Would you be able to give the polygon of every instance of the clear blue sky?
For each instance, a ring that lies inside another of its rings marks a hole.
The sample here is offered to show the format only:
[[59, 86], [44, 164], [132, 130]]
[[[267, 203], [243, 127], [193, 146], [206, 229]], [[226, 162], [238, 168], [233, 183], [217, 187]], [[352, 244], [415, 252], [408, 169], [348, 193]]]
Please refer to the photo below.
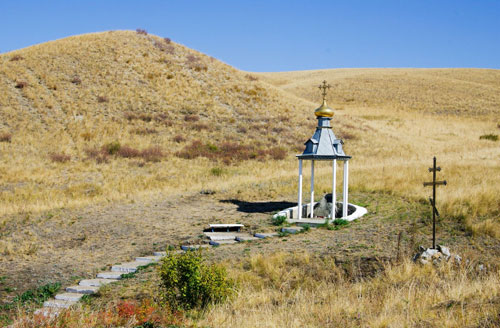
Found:
[[100, 31], [142, 28], [153, 34], [169, 37], [174, 41], [215, 57], [240, 69], [251, 71], [275, 71], [351, 67], [463, 67], [500, 68], [500, 1], [475, 0], [465, 1], [458, 0], [370, 1], [349, 0], [341, 1], [240, 1], [236, 0], [226, 1], [159, 1], [51, 0], [2, 0], [0, 4], [0, 53], [51, 40], [73, 35]]

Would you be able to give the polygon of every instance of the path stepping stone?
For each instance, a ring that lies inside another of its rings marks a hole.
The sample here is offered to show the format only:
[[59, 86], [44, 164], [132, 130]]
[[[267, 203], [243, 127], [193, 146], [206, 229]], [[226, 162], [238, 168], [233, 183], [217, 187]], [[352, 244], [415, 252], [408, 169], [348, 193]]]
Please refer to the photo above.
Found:
[[41, 315], [45, 317], [51, 317], [58, 316], [61, 311], [62, 308], [54, 307], [42, 307], [44, 308], [37, 309], [34, 313], [34, 315]]
[[249, 235], [247, 236], [238, 236], [234, 239], [237, 239], [235, 240], [239, 242], [252, 241], [260, 239], [258, 237], [254, 237], [254, 236]]
[[83, 295], [84, 294], [74, 293], [63, 293], [55, 295], [55, 299], [57, 300], [70, 301], [77, 302]]
[[274, 233], [256, 233], [253, 235], [257, 238], [260, 238], [261, 239], [274, 237], [278, 236], [278, 233], [272, 232]]
[[216, 241], [212, 240], [208, 243], [213, 246], [217, 246], [229, 244], [234, 244], [238, 242], [234, 239], [232, 240], [220, 240]]
[[148, 263], [157, 262], [163, 258], [163, 256], [145, 256], [143, 257], [138, 257], [134, 260], [137, 262], [143, 262]]
[[[85, 287], [99, 287], [103, 285], [118, 281], [117, 279], [89, 279], [87, 280], [81, 280], [79, 283], [80, 286]], [[118, 280], [120, 278], [119, 276]]]
[[74, 285], [76, 286], [71, 286], [66, 288], [66, 291], [70, 293], [88, 294], [92, 294], [96, 293], [99, 289], [99, 287], [97, 286], [90, 286]]
[[108, 279], [121, 279], [121, 274], [122, 276], [123, 272], [102, 272], [97, 274], [97, 278]]
[[282, 228], [281, 231], [286, 233], [295, 234], [300, 232], [305, 228], [301, 227], [285, 227], [287, 228]]
[[131, 273], [136, 272], [138, 267], [140, 266], [144, 266], [146, 264], [143, 262], [133, 261], [135, 262], [128, 262], [116, 265], [113, 265], [111, 269], [112, 272], [120, 272]]
[[196, 250], [200, 248], [206, 248], [210, 246], [208, 245], [182, 245], [181, 248], [184, 251], [192, 251]]
[[49, 308], [68, 308], [72, 305], [76, 303], [76, 301], [60, 300], [57, 299], [53, 300], [48, 300], [44, 302], [43, 306]]
[[163, 257], [166, 256], [167, 252], [165, 251], [156, 251], [158, 252], [154, 252], [153, 255], [155, 256], [159, 256]]

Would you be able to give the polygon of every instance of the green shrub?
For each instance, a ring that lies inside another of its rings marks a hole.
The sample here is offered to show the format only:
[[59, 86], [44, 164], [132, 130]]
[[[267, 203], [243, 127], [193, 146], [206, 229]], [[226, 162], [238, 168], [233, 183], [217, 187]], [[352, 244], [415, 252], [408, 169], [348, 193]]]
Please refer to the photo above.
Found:
[[103, 146], [103, 148], [109, 155], [113, 155], [118, 153], [119, 152], [121, 148], [121, 144], [118, 141], [114, 141], [110, 143]]
[[338, 218], [334, 220], [333, 219], [332, 224], [335, 226], [342, 226], [350, 224], [348, 223], [350, 222], [346, 220], [341, 218]]
[[225, 267], [217, 264], [208, 265], [204, 263], [203, 257], [200, 250], [177, 254], [169, 252], [163, 259], [159, 268], [159, 273], [161, 280], [162, 296], [172, 307], [185, 309], [204, 308], [211, 303], [222, 302], [230, 296], [233, 290], [234, 282], [227, 277], [227, 273]]
[[277, 216], [272, 218], [272, 224], [276, 226], [280, 226], [284, 224], [286, 222], [287, 218], [286, 216]]
[[479, 139], [481, 140], [481, 139], [493, 141], [498, 141], [498, 135], [491, 134], [487, 134], [485, 135], [481, 135]]

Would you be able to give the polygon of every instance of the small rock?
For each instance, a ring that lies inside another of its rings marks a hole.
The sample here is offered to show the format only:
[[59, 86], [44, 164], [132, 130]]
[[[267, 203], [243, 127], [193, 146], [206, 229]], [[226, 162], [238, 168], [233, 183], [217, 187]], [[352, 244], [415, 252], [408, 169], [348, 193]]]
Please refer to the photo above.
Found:
[[438, 250], [448, 259], [451, 255], [448, 247], [446, 247], [442, 245], [438, 245]]
[[460, 256], [456, 254], [453, 256], [453, 258], [456, 263], [460, 264], [462, 260]]

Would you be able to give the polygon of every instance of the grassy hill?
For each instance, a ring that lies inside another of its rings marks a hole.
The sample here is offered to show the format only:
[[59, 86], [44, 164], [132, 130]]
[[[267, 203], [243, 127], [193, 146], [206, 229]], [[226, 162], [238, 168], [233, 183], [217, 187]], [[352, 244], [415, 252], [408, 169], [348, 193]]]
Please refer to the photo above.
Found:
[[[332, 86], [326, 99], [335, 112], [332, 129], [345, 143], [345, 151], [352, 156], [350, 181], [351, 201], [368, 206], [369, 216], [343, 231], [320, 230], [306, 234], [256, 245], [242, 244], [220, 256], [231, 259], [250, 252], [258, 259], [260, 252], [277, 252], [309, 248], [327, 256], [390, 257], [395, 237], [401, 231], [412, 235], [402, 241], [408, 252], [428, 235], [428, 190], [421, 183], [432, 178], [427, 169], [436, 155], [443, 170], [438, 175], [450, 183], [438, 191], [438, 204], [441, 214], [440, 237], [460, 251], [498, 258], [500, 233], [500, 147], [495, 138], [500, 132], [500, 70], [455, 69], [343, 69], [272, 73], [244, 72], [162, 37], [128, 31], [111, 31], [61, 39], [0, 55], [0, 272], [0, 296], [11, 299], [15, 293], [57, 279], [65, 284], [75, 280], [74, 276], [89, 277], [102, 267], [172, 244], [196, 240], [203, 225], [216, 221], [241, 222], [252, 229], [271, 229], [267, 212], [240, 211], [239, 206], [255, 207], [263, 202], [295, 202], [297, 185], [297, 155], [317, 124], [313, 112], [320, 102], [319, 83], [326, 79]], [[280, 321], [289, 314], [282, 288], [270, 288], [258, 279], [280, 282], [279, 275], [264, 263], [268, 272], [244, 288], [262, 300], [252, 303], [257, 314], [261, 303], [266, 306], [266, 313]], [[402, 281], [409, 282], [414, 274], [422, 279], [429, 272], [404, 265], [381, 277], [373, 290], [388, 291]], [[212, 308], [206, 323], [221, 326], [229, 316], [233, 326], [242, 324], [233, 314], [249, 306], [240, 298], [230, 306]], [[370, 289], [370, 282], [352, 282], [347, 275], [344, 287], [350, 290], [342, 304], [380, 311], [377, 298], [357, 304], [355, 290]], [[307, 299], [319, 295], [325, 311], [335, 306], [320, 283], [306, 286], [308, 298], [297, 300], [296, 307], [310, 308]], [[476, 281], [455, 299], [467, 301], [469, 293], [497, 304], [495, 298], [476, 292], [498, 282], [493, 268], [487, 282]], [[330, 191], [331, 164], [319, 163], [316, 167], [316, 196]], [[389, 316], [358, 318], [361, 325], [375, 319], [380, 327], [401, 315], [401, 302], [395, 299]], [[307, 256], [298, 264], [283, 262], [287, 255], [279, 254], [273, 261], [301, 276]], [[318, 321], [302, 311], [302, 319], [287, 326], [303, 324], [326, 326], [329, 315]], [[444, 268], [453, 281], [464, 281], [475, 269], [470, 266], [459, 272]], [[436, 310], [427, 298], [421, 312], [444, 315], [445, 307]], [[444, 303], [459, 291], [451, 288], [438, 297]], [[436, 273], [435, 286], [445, 286], [440, 274]], [[251, 325], [256, 316], [240, 316]], [[344, 313], [342, 319], [351, 322], [353, 313]], [[199, 196], [201, 191], [216, 192], [213, 196]], [[420, 321], [421, 317], [408, 319], [408, 325]], [[249, 277], [241, 268], [233, 274]], [[474, 317], [464, 318], [462, 323], [476, 322]], [[290, 275], [283, 284], [296, 284]], [[448, 325], [459, 324], [452, 317]]]
[[[263, 160], [270, 158], [282, 158], [286, 152], [301, 144], [314, 123], [308, 111], [313, 105], [263, 83], [253, 76], [235, 69], [214, 59], [159, 37], [123, 31], [115, 31], [71, 37], [0, 55], [0, 116], [2, 191], [0, 195], [0, 216], [21, 211], [40, 211], [62, 206], [80, 205], [97, 200], [122, 198], [129, 194], [174, 188], [200, 188], [210, 174], [211, 166], [219, 167], [217, 161], [196, 158], [203, 153], [212, 158], [222, 158], [227, 163], [248, 158]], [[102, 147], [112, 143], [130, 147], [124, 150], [120, 160], [102, 153]], [[293, 130], [309, 119], [311, 126]], [[189, 170], [183, 158], [188, 158]]]

